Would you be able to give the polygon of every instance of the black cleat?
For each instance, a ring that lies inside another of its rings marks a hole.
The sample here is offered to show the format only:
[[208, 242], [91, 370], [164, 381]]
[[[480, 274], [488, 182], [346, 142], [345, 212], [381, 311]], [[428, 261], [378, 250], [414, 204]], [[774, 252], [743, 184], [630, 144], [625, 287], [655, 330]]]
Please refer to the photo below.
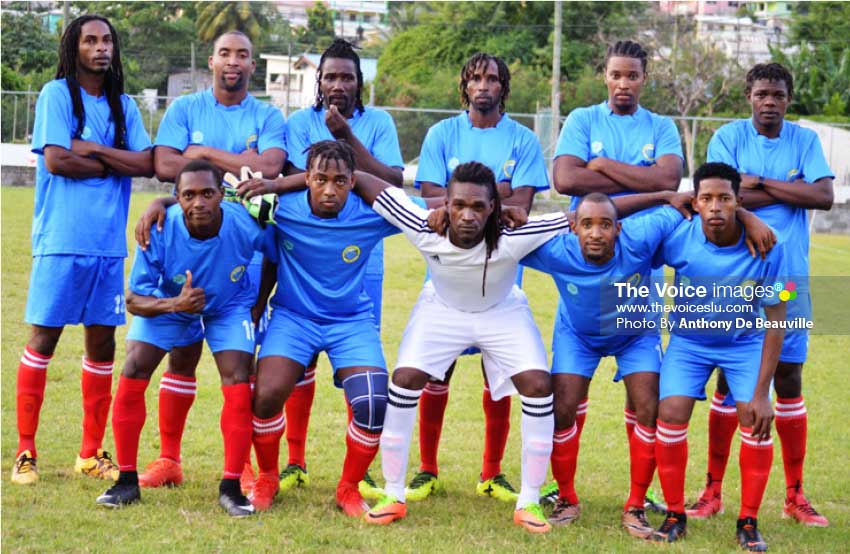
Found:
[[219, 503], [229, 516], [236, 517], [244, 517], [252, 515], [255, 513], [254, 507], [245, 495], [241, 491], [238, 479], [222, 479], [220, 486], [220, 491]]
[[671, 543], [679, 540], [685, 537], [687, 532], [686, 526], [687, 524], [687, 517], [685, 513], [676, 513], [668, 510], [664, 522], [649, 538], [654, 541]]
[[762, 537], [757, 527], [757, 519], [749, 517], [737, 520], [736, 538], [742, 549], [752, 552], [767, 552], [768, 546]]
[[96, 503], [102, 506], [113, 508], [118, 508], [139, 502], [141, 498], [140, 489], [138, 483], [122, 483], [118, 482], [97, 498]]

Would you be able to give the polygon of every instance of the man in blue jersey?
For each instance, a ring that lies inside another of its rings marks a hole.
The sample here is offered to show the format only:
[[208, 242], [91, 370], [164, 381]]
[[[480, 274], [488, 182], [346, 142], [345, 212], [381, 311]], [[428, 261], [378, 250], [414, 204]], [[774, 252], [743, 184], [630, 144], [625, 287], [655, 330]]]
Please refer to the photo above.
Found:
[[[607, 49], [604, 66], [604, 79], [608, 92], [608, 99], [600, 104], [573, 110], [566, 119], [556, 149], [553, 170], [554, 187], [559, 193], [573, 196], [571, 207], [575, 209], [579, 197], [592, 192], [601, 192], [610, 196], [677, 189], [682, 175], [683, 157], [679, 135], [672, 120], [649, 111], [640, 106], [640, 96], [646, 80], [647, 53], [638, 43], [631, 41], [618, 41]], [[639, 423], [649, 429], [654, 428], [654, 415], [642, 410], [638, 415], [637, 404], [627, 393], [624, 413], [627, 433], [630, 443], [635, 425]], [[568, 524], [579, 516], [580, 508], [560, 494], [553, 516], [555, 520]], [[588, 403], [586, 398], [581, 398], [576, 413], [577, 432], [576, 439], [580, 437], [586, 417]], [[572, 418], [556, 421], [556, 432], [562, 432], [573, 424]], [[556, 405], [568, 397], [568, 391], [559, 390], [555, 384]], [[561, 306], [556, 321], [556, 329], [565, 325], [561, 318], [568, 314]], [[553, 457], [564, 455], [564, 444], [555, 442]], [[651, 393], [654, 389], [648, 382], [645, 387], [637, 384], [631, 388]], [[652, 273], [655, 279], [663, 278], [663, 271], [659, 268]], [[647, 507], [659, 509], [649, 494]], [[658, 325], [661, 313], [650, 314]], [[554, 494], [554, 490], [544, 488], [544, 493]]]
[[[510, 71], [500, 57], [478, 52], [468, 60], [461, 70], [459, 86], [462, 106], [467, 110], [456, 116], [443, 120], [430, 128], [422, 145], [415, 185], [422, 188], [422, 198], [444, 198], [450, 175], [459, 164], [474, 161], [482, 163], [493, 171], [502, 202], [505, 206], [518, 206], [530, 211], [535, 191], [548, 189], [548, 179], [541, 148], [533, 132], [505, 114], [505, 104], [510, 92]], [[420, 404], [420, 471], [410, 482], [407, 498], [420, 501], [439, 488], [437, 452], [448, 396], [448, 384], [454, 368], [454, 362], [443, 381], [432, 381], [425, 387]], [[510, 397], [494, 400], [486, 383], [486, 374], [485, 387], [482, 400], [485, 416], [485, 445], [477, 493], [510, 502], [516, 502], [517, 493], [501, 472], [501, 463], [510, 427]]]
[[139, 439], [145, 420], [145, 392], [152, 374], [166, 354], [176, 349], [199, 348], [206, 338], [222, 379], [223, 405], [221, 415], [221, 428], [224, 441], [224, 469], [219, 489], [219, 502], [230, 516], [240, 517], [252, 514], [254, 508], [240, 490], [239, 479], [251, 446], [251, 394], [249, 382], [255, 345], [252, 307], [264, 304], [265, 298], [259, 300], [246, 269], [256, 251], [264, 250], [271, 256], [275, 255], [270, 238], [244, 208], [234, 203], [224, 202], [220, 171], [208, 161], [194, 160], [184, 166], [176, 177], [176, 192], [179, 205], [169, 208], [162, 230], [153, 230], [146, 251], [138, 247], [130, 277], [127, 309], [134, 315], [127, 338], [127, 357], [116, 394], [112, 420], [120, 475], [115, 485], [97, 498], [97, 504], [109, 507], [119, 507], [140, 501], [140, 487], [136, 467]]
[[[213, 77], [212, 88], [175, 99], [161, 121], [155, 142], [154, 160], [157, 177], [163, 181], [172, 181], [181, 168], [193, 160], [206, 160], [223, 172], [231, 172], [238, 175], [243, 165], [272, 178], [279, 174], [286, 159], [285, 122], [280, 110], [248, 94], [248, 84], [255, 67], [250, 39], [241, 32], [231, 30], [216, 39], [209, 62]], [[168, 369], [163, 375], [159, 391], [159, 423], [161, 448], [159, 457], [148, 465], [139, 480], [144, 488], [180, 483], [182, 479], [180, 448], [187, 415], [196, 395], [195, 370], [201, 353], [200, 342], [197, 350], [184, 349], [170, 353]], [[145, 249], [153, 220], [161, 227], [165, 214], [165, 208], [176, 201], [173, 197], [154, 201], [135, 229], [138, 240]], [[258, 286], [263, 258], [258, 252], [248, 269], [253, 285]], [[265, 321], [260, 319], [258, 332], [262, 335]]]
[[[745, 232], [734, 215], [739, 203], [740, 174], [732, 167], [722, 163], [706, 163], [694, 173], [694, 209], [699, 216], [682, 224], [664, 239], [659, 255], [663, 262], [675, 269], [674, 281], [665, 295], [675, 299], [675, 309], [667, 322], [672, 334], [661, 368], [656, 443], [656, 457], [659, 477], [668, 507], [664, 522], [652, 537], [655, 541], [673, 542], [685, 537], [688, 520], [684, 508], [684, 490], [688, 451], [688, 425], [696, 399], [705, 399], [705, 385], [716, 366], [723, 370], [736, 401], [741, 440], [741, 504], [735, 536], [741, 548], [750, 551], [765, 551], [767, 546], [758, 529], [757, 516], [772, 464], [773, 450], [770, 434], [773, 411], [770, 401], [770, 387], [782, 345], [786, 312], [785, 300], [780, 293], [783, 284], [778, 280], [787, 275], [785, 245], [780, 239], [764, 259], [750, 257], [745, 244]], [[759, 317], [759, 308], [764, 310], [766, 320]]]
[[[806, 209], [830, 209], [833, 201], [833, 175], [826, 161], [817, 135], [812, 131], [785, 120], [784, 116], [793, 94], [793, 77], [785, 67], [777, 63], [757, 64], [747, 73], [745, 93], [752, 108], [752, 117], [723, 125], [713, 136], [708, 147], [707, 160], [727, 163], [742, 172], [743, 203], [776, 229], [788, 252], [788, 278], [796, 284], [797, 299], [788, 305], [788, 319], [812, 317], [809, 283], [809, 237]], [[808, 330], [802, 329], [786, 333], [775, 375], [774, 388], [776, 392], [776, 429], [781, 441], [786, 483], [784, 514], [806, 525], [825, 527], [829, 521], [814, 509], [803, 494], [803, 465], [806, 451], [807, 417], [802, 392], [802, 369], [808, 353]], [[735, 428], [734, 399], [721, 373], [709, 417], [709, 459], [706, 485], [698, 500], [688, 511], [688, 517], [705, 518], [721, 511], [721, 485]]]
[[[395, 125], [388, 112], [362, 105], [363, 78], [359, 57], [351, 44], [342, 39], [337, 39], [322, 53], [317, 72], [317, 95], [314, 105], [297, 111], [289, 118], [286, 138], [289, 151], [288, 173], [303, 172], [306, 168], [307, 151], [311, 145], [322, 140], [345, 140], [354, 150], [356, 168], [376, 176], [396, 186], [401, 186], [403, 163]], [[311, 362], [285, 404], [286, 434], [288, 449], [288, 463], [280, 475], [281, 492], [309, 483], [305, 454], [305, 448], [310, 414], [315, 393], [315, 362]], [[374, 318], [379, 330], [381, 319], [383, 271], [383, 243], [379, 243], [369, 257], [364, 284], [366, 292], [372, 301]], [[373, 483], [367, 474], [361, 490], [374, 498]]]
[[65, 325], [84, 324], [85, 352], [82, 363], [83, 440], [74, 471], [100, 479], [116, 479], [118, 471], [101, 445], [110, 408], [115, 326], [124, 324], [123, 266], [126, 250], [125, 233], [132, 176], [151, 176], [153, 171], [149, 140], [135, 102], [123, 93], [124, 83], [118, 36], [109, 21], [97, 15], [85, 15], [70, 22], [61, 39], [57, 78], [44, 86], [36, 104], [32, 149], [37, 156], [35, 206], [32, 228], [32, 266], [25, 319], [33, 327], [18, 368], [16, 400], [17, 404], [18, 450], [11, 477], [13, 484], [32, 484], [38, 480], [35, 436], [45, 389], [46, 370]]
[[336, 503], [347, 516], [361, 516], [368, 508], [357, 486], [377, 452], [387, 398], [387, 374], [379, 336], [374, 320], [373, 303], [362, 287], [369, 256], [382, 239], [399, 231], [376, 213], [358, 196], [349, 194], [353, 185], [354, 151], [345, 141], [325, 140], [311, 145], [305, 166], [308, 190], [281, 195], [274, 226], [278, 254], [277, 281], [280, 285], [271, 301], [272, 315], [267, 334], [260, 348], [254, 395], [253, 443], [260, 471], [251, 498], [257, 510], [269, 509], [279, 489], [279, 447], [285, 424], [282, 407], [309, 364], [322, 351], [327, 353], [334, 371], [334, 383], [343, 390], [352, 414], [346, 436], [346, 454], [341, 478], [336, 491]]

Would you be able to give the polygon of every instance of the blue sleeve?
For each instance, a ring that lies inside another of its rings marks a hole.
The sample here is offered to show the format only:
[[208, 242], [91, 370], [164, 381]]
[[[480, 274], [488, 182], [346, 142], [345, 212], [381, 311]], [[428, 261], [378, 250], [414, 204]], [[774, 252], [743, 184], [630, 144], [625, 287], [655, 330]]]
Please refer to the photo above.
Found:
[[159, 288], [163, 275], [163, 268], [158, 255], [160, 248], [161, 234], [153, 228], [151, 235], [151, 240], [147, 250], [142, 250], [137, 244], [132, 268], [129, 277], [128, 288], [135, 294], [146, 296], [164, 297]]
[[429, 129], [422, 144], [417, 172], [414, 183], [416, 188], [420, 188], [422, 182], [430, 182], [443, 187], [447, 185], [446, 165], [444, 157], [444, 139], [442, 131], [442, 125], [438, 123]]
[[524, 186], [530, 186], [539, 191], [549, 190], [549, 183], [545, 163], [540, 145], [533, 133], [523, 133], [516, 158], [516, 162], [511, 180], [511, 188], [515, 189]]
[[306, 170], [306, 164], [307, 154], [305, 150], [312, 144], [309, 135], [309, 120], [304, 111], [298, 111], [290, 117], [288, 125], [286, 125], [286, 143], [288, 155], [288, 161], [300, 170]]
[[530, 253], [520, 260], [520, 264], [549, 274], [554, 274], [560, 272], [565, 261], [565, 257], [558, 255], [566, 250], [562, 243], [569, 235], [560, 235], [551, 239]]
[[824, 155], [820, 141], [817, 135], [813, 132], [812, 137], [803, 158], [803, 165], [802, 170], [804, 180], [808, 183], [813, 183], [819, 179], [825, 177], [834, 177], [834, 174], [829, 167]]
[[682, 159], [684, 159], [680, 136], [675, 124], [670, 118], [664, 117], [659, 117], [658, 128], [658, 135], [655, 146], [655, 156], [656, 160], [662, 156], [667, 155], [675, 155]]
[[415, 196], [408, 196], [413, 203], [422, 208], [427, 210], [428, 209], [426, 201], [423, 198]]
[[723, 126], [716, 131], [710, 140], [707, 151], [707, 162], [721, 162], [740, 170], [737, 163], [733, 145], [727, 136], [730, 133], [726, 130], [731, 127]]
[[269, 106], [265, 118], [260, 127], [257, 145], [258, 151], [261, 154], [268, 149], [273, 148], [279, 148], [285, 151], [287, 150], [286, 135], [286, 124], [282, 114], [276, 107]]
[[177, 98], [168, 108], [159, 126], [155, 142], [155, 146], [165, 146], [170, 147], [182, 152], [189, 146], [190, 142], [187, 110], [185, 104], [189, 103], [185, 98]]
[[126, 132], [128, 149], [132, 151], [142, 151], [151, 147], [151, 142], [147, 131], [144, 126], [142, 117], [136, 103], [132, 98], [126, 97], [125, 110], [125, 114]]
[[397, 131], [394, 121], [390, 114], [377, 110], [374, 113], [378, 116], [377, 138], [372, 146], [371, 153], [378, 161], [390, 167], [404, 167]]
[[259, 234], [255, 243], [255, 250], [260, 252], [272, 263], [278, 263], [278, 254], [275, 239], [275, 231], [273, 225], [267, 225]]
[[629, 246], [633, 248], [643, 257], [650, 258], [657, 252], [664, 239], [670, 235], [684, 220], [683, 216], [675, 209], [669, 206], [664, 206], [650, 212], [646, 215], [639, 215], [623, 220], [624, 232], [627, 225], [635, 230], [634, 234], [628, 232], [627, 236], [633, 237], [636, 241]]
[[60, 89], [66, 85], [57, 81], [50, 81], [42, 90], [37, 100], [35, 111], [32, 145], [31, 149], [33, 153], [43, 155], [45, 146], [52, 145], [70, 149], [72, 137], [75, 127], [72, 108], [69, 96]]
[[590, 132], [589, 109], [576, 109], [571, 112], [567, 118], [561, 131], [557, 145], [554, 157], [565, 155], [572, 155], [587, 162], [590, 158]]
[[[780, 283], [784, 286], [791, 276], [786, 256], [785, 245], [781, 242], [777, 242], [768, 254], [763, 282], [763, 286], [772, 286], [776, 283]], [[781, 301], [778, 295], [779, 291], [774, 288], [775, 294], [771, 297], [766, 297], [762, 298], [762, 304], [769, 306], [776, 305]]]

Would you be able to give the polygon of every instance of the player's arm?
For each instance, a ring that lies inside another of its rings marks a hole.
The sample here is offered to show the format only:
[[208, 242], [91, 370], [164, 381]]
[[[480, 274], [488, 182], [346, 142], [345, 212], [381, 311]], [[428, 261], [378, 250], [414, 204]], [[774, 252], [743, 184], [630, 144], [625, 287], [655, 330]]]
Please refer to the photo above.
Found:
[[[401, 187], [403, 183], [403, 173], [401, 168], [387, 165], [378, 160], [362, 143], [353, 132], [345, 117], [341, 114], [336, 106], [332, 105], [326, 110], [325, 124], [335, 139], [345, 141], [354, 149], [356, 169], [369, 173], [395, 186]], [[393, 127], [392, 132], [396, 132]]]
[[553, 168], [554, 188], [561, 194], [576, 196], [582, 196], [591, 192], [598, 192], [609, 194], [624, 192], [630, 190], [600, 172], [587, 168], [587, 163], [578, 157], [570, 155], [562, 155], [555, 158]]
[[126, 298], [126, 307], [130, 314], [147, 317], [151, 317], [165, 314], [182, 312], [187, 313], [196, 313], [201, 312], [205, 304], [205, 294], [203, 288], [192, 288], [192, 271], [186, 270], [186, 279], [179, 295], [175, 297], [160, 297], [143, 295], [128, 291]]
[[268, 304], [268, 300], [277, 282], [277, 264], [272, 263], [268, 259], [264, 257], [262, 266], [261, 277], [257, 300], [251, 311], [253, 323], [257, 325], [262, 314]]
[[635, 213], [656, 206], [667, 204], [679, 211], [685, 219], [691, 219], [691, 213], [689, 209], [692, 197], [691, 193], [679, 193], [667, 190], [655, 192], [641, 193], [621, 196], [610, 198], [617, 209], [618, 217], [623, 218]]
[[683, 171], [682, 159], [672, 153], [658, 158], [655, 164], [648, 166], [637, 166], [602, 157], [595, 158], [587, 164], [587, 168], [600, 173], [629, 190], [637, 192], [649, 192], [667, 190], [676, 191], [679, 186]]
[[371, 174], [357, 170], [354, 175], [355, 182], [354, 191], [366, 202], [371, 206], [375, 200], [384, 190], [393, 186], [389, 183]]
[[97, 142], [73, 139], [71, 151], [82, 156], [99, 160], [109, 171], [118, 175], [152, 177], [154, 173], [152, 153], [150, 149], [139, 151], [124, 150], [104, 145]]
[[523, 208], [526, 212], [530, 212], [532, 205], [535, 192], [535, 188], [531, 186], [520, 186], [513, 190], [509, 182], [501, 182], [496, 185], [502, 202], [502, 206], [511, 206], [519, 208]]
[[[752, 417], [752, 436], [760, 441], [769, 439], [774, 414], [772, 404], [769, 397], [771, 385], [782, 347], [785, 332], [783, 328], [774, 329], [770, 328], [765, 332], [758, 378], [753, 397], [746, 408]], [[786, 305], [783, 301], [771, 306], [764, 306], [765, 316], [769, 322], [780, 322], [786, 319]]]
[[255, 149], [247, 149], [237, 154], [208, 146], [198, 145], [189, 145], [183, 153], [183, 157], [189, 160], [204, 160], [210, 162], [224, 172], [238, 174], [243, 166], [248, 166], [254, 172], [260, 172], [264, 175], [273, 176], [280, 174], [286, 159], [286, 152], [280, 148], [268, 148], [261, 154]]
[[260, 195], [267, 194], [283, 194], [303, 190], [307, 188], [306, 179], [306, 173], [301, 172], [290, 175], [280, 175], [276, 178], [272, 179], [258, 178], [249, 179], [240, 183], [237, 188], [237, 195], [242, 197], [249, 198]]
[[776, 236], [771, 228], [767, 224], [754, 214], [743, 207], [739, 207], [736, 211], [736, 216], [739, 222], [743, 225], [745, 232], [745, 242], [750, 253], [754, 258], [757, 254], [764, 260], [767, 254], [773, 247], [777, 240]]
[[135, 240], [144, 252], [150, 244], [150, 232], [152, 227], [156, 224], [157, 230], [162, 231], [166, 216], [167, 209], [178, 202], [175, 196], [166, 196], [152, 200], [137, 222], [134, 231]]
[[74, 179], [83, 179], [93, 177], [105, 176], [108, 170], [104, 164], [96, 159], [81, 155], [61, 146], [48, 145], [44, 147], [44, 157], [45, 165], [48, 171], [53, 174]]
[[803, 178], [790, 182], [765, 178], [761, 179], [763, 186], [759, 184], [759, 176], [742, 175], [741, 187], [747, 191], [760, 190], [776, 201], [792, 205], [801, 208], [827, 210], [831, 209], [834, 200], [833, 177], [823, 177], [811, 183], [806, 182]]

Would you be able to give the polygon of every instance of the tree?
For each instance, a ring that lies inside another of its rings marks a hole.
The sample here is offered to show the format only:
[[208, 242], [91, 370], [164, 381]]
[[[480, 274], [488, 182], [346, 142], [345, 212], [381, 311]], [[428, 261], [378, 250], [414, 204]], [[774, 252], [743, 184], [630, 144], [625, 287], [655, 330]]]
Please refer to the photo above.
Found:
[[826, 44], [835, 60], [840, 59], [842, 52], [847, 46], [850, 35], [850, 2], [799, 2], [794, 5], [790, 23], [790, 39], [792, 44]]
[[222, 33], [232, 30], [238, 30], [244, 33], [253, 41], [258, 40], [263, 32], [268, 26], [270, 7], [265, 2], [233, 1], [212, 1], [203, 3], [199, 7], [195, 24], [199, 39], [204, 42], [211, 42]]
[[317, 1], [312, 7], [306, 9], [307, 15], [307, 26], [300, 30], [299, 39], [300, 42], [311, 45], [318, 50], [323, 50], [331, 44], [335, 37], [333, 17], [332, 13], [328, 10], [324, 3]]
[[774, 59], [786, 66], [791, 72], [795, 82], [790, 111], [797, 114], [806, 115], [825, 113], [828, 109], [831, 115], [850, 115], [850, 46], [840, 50], [838, 59], [834, 58], [832, 45], [822, 43], [814, 47], [804, 44], [799, 46], [796, 52], [785, 53], [778, 50], [773, 51]]
[[53, 78], [56, 70], [59, 39], [58, 35], [48, 32], [43, 28], [41, 16], [37, 14], [4, 12], [2, 19], [2, 31], [0, 35], [0, 46], [2, 50], [3, 88], [9, 90], [26, 90], [28, 84], [34, 90], [39, 90], [45, 83]]

